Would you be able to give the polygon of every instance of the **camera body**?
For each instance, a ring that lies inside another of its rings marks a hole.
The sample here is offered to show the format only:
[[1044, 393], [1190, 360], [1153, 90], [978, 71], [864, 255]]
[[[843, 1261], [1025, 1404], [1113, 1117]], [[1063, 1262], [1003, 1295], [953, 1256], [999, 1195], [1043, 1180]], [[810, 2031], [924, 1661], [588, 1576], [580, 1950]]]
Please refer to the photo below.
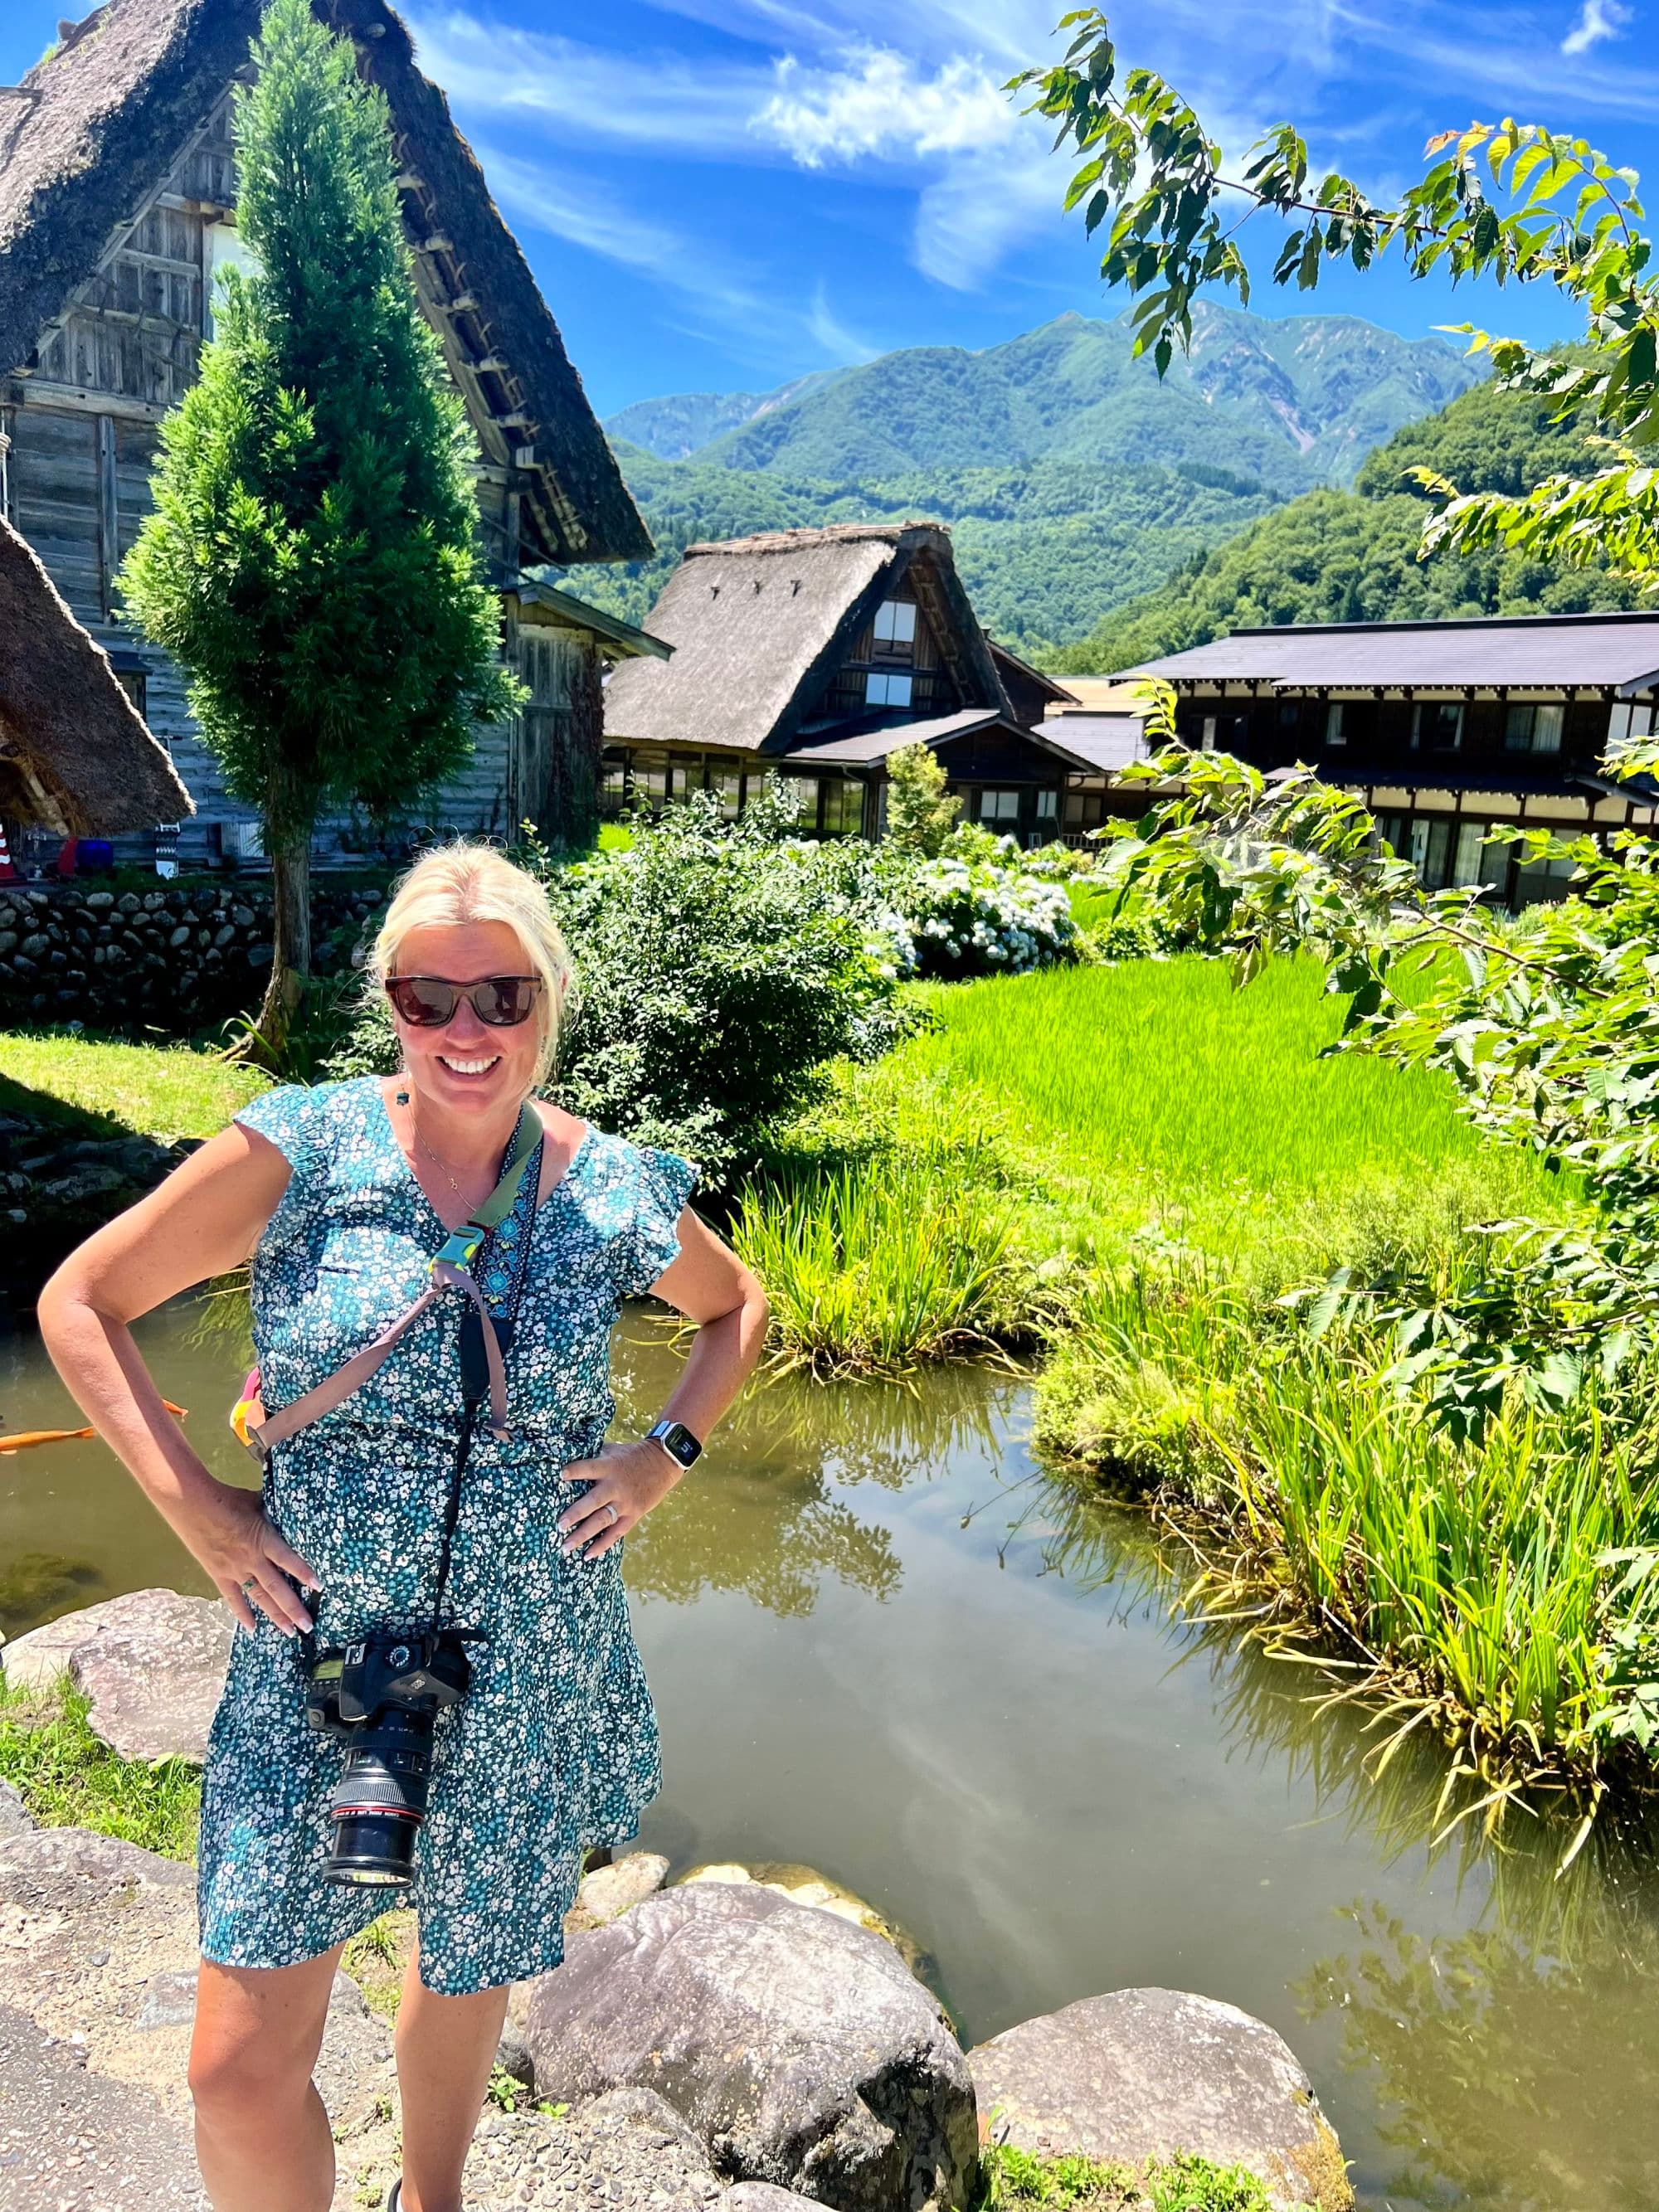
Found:
[[415, 1842], [427, 1810], [434, 1729], [437, 1712], [464, 1699], [471, 1679], [466, 1644], [485, 1640], [479, 1632], [449, 1629], [407, 1632], [376, 1628], [353, 1643], [307, 1655], [306, 1717], [313, 1729], [343, 1739], [349, 1748], [328, 1811], [334, 1834], [325, 1877], [330, 1882], [356, 1887], [403, 1887], [412, 1880]]

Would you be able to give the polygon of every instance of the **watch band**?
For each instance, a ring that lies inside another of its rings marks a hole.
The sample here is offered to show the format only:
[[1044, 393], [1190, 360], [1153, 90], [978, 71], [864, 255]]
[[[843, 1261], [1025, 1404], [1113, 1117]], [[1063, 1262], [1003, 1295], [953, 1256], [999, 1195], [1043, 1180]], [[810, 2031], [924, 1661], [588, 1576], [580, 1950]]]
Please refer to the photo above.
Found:
[[647, 1431], [647, 1439], [657, 1441], [682, 1469], [688, 1469], [702, 1454], [702, 1445], [684, 1425], [677, 1421], [665, 1419], [659, 1422]]

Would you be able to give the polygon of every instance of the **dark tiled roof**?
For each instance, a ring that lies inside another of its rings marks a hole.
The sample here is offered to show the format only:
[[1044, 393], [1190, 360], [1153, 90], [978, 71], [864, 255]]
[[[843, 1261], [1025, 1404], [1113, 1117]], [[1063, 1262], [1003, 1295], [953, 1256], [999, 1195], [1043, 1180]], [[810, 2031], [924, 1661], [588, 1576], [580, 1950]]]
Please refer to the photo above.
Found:
[[1131, 673], [1159, 677], [1173, 682], [1254, 681], [1288, 690], [1333, 687], [1425, 689], [1608, 687], [1623, 692], [1640, 691], [1659, 678], [1659, 615], [1638, 612], [1562, 617], [1503, 617], [1413, 623], [1280, 626], [1235, 632], [1231, 636], [1144, 664]]

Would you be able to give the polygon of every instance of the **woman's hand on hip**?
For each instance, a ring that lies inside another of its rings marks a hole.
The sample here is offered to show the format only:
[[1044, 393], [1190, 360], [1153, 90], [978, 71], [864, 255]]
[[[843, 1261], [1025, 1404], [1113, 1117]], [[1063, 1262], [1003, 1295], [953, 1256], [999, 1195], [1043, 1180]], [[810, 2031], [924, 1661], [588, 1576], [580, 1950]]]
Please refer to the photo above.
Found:
[[596, 1559], [634, 1528], [666, 1494], [683, 1472], [658, 1442], [647, 1438], [628, 1443], [606, 1443], [594, 1457], [569, 1463], [562, 1471], [565, 1480], [590, 1486], [584, 1494], [560, 1516], [561, 1552]]
[[288, 1579], [314, 1591], [318, 1579], [311, 1567], [265, 1518], [259, 1492], [220, 1483], [175, 1521], [179, 1534], [210, 1577], [235, 1618], [246, 1628], [256, 1628], [255, 1604], [285, 1633], [311, 1628], [312, 1620]]

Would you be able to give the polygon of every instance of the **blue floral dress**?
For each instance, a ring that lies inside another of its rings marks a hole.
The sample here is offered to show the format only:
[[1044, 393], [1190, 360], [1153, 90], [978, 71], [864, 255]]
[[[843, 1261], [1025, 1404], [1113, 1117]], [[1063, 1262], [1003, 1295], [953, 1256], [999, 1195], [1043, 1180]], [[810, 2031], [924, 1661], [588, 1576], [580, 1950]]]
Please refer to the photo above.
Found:
[[[203, 1954], [232, 1966], [274, 1967], [309, 1960], [360, 1930], [395, 1900], [418, 1911], [422, 1979], [441, 1993], [475, 1992], [553, 1968], [562, 1958], [562, 1929], [588, 1845], [624, 1841], [660, 1784], [656, 1720], [628, 1617], [618, 1544], [593, 1561], [560, 1554], [557, 1517], [587, 1486], [563, 1480], [562, 1467], [597, 1451], [612, 1419], [608, 1334], [622, 1299], [647, 1290], [678, 1253], [676, 1224], [696, 1176], [688, 1162], [590, 1129], [538, 1212], [528, 1188], [480, 1260], [484, 1295], [501, 1311], [524, 1238], [523, 1281], [507, 1368], [512, 1439], [500, 1443], [481, 1421], [465, 1467], [446, 1610], [450, 1622], [483, 1631], [466, 1699], [437, 1716], [429, 1811], [418, 1840], [413, 1896], [326, 1883], [327, 1809], [343, 1746], [307, 1727], [298, 1644], [267, 1622], [235, 1633], [228, 1683], [210, 1732], [202, 1810], [198, 1896]], [[282, 1149], [293, 1172], [252, 1263], [253, 1332], [267, 1408], [276, 1410], [323, 1379], [413, 1302], [447, 1234], [398, 1146], [376, 1079], [266, 1092], [236, 1117]], [[264, 1486], [267, 1516], [316, 1571], [323, 1591], [313, 1607], [322, 1642], [335, 1645], [369, 1626], [416, 1624], [432, 1601], [447, 1489], [462, 1419], [458, 1342], [465, 1300], [456, 1292], [424, 1315], [373, 1378], [339, 1408], [275, 1449]]]

